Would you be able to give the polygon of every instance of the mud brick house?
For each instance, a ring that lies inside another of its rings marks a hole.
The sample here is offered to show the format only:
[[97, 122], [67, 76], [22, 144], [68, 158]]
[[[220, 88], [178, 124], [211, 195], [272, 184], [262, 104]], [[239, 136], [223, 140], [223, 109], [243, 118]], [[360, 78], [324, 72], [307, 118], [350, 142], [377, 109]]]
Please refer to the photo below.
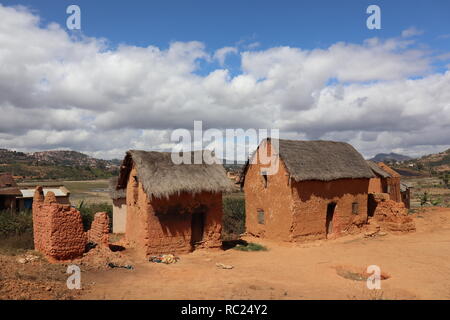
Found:
[[400, 174], [399, 174], [391, 168], [382, 162], [378, 163], [371, 161], [367, 161], [367, 163], [371, 169], [375, 176], [375, 177], [371, 179], [369, 187], [369, 193], [388, 193], [391, 200], [399, 202], [401, 201], [400, 186]]
[[404, 191], [402, 192], [401, 180], [401, 176], [394, 170], [387, 165], [381, 162], [380, 163], [376, 163], [372, 161], [367, 161], [367, 163], [376, 177], [370, 179], [369, 188], [369, 210], [368, 215], [373, 216], [375, 208], [374, 194], [385, 193], [389, 195], [389, 199], [398, 202], [403, 202], [406, 208], [410, 208], [409, 189], [405, 187], [406, 185], [403, 186]]
[[109, 193], [111, 198], [113, 202], [113, 233], [125, 233], [126, 227], [127, 208], [126, 201], [126, 189], [121, 189], [117, 190], [116, 188], [118, 179], [118, 177], [110, 178]]
[[411, 190], [412, 187], [409, 184], [401, 182], [400, 187], [400, 189], [402, 201], [407, 209], [410, 209]]
[[[125, 189], [126, 193], [127, 214], [125, 238], [130, 247], [134, 247], [142, 255], [169, 253], [185, 253], [190, 252], [199, 247], [221, 247], [222, 211], [222, 192], [233, 190], [222, 165], [194, 164], [176, 164], [172, 161], [171, 153], [139, 151], [135, 150], [127, 152], [122, 164], [116, 190]], [[182, 156], [194, 157], [194, 152]]]
[[0, 173], [0, 211], [8, 210], [12, 211], [16, 211], [17, 206], [16, 203], [16, 197], [21, 196], [22, 194], [15, 181], [12, 175], [8, 173]]
[[[269, 139], [262, 141], [255, 153], [247, 162], [241, 174], [241, 184], [245, 192], [246, 208], [246, 227], [248, 233], [262, 237], [286, 241], [301, 241], [334, 237], [352, 229], [356, 229], [367, 222], [367, 205], [369, 181], [373, 174], [363, 158], [351, 145], [342, 142], [324, 141], [302, 141]], [[263, 153], [273, 158], [272, 165], [278, 162], [278, 169], [275, 174], [267, 175], [267, 166], [259, 158]], [[278, 144], [278, 154], [275, 148]]]

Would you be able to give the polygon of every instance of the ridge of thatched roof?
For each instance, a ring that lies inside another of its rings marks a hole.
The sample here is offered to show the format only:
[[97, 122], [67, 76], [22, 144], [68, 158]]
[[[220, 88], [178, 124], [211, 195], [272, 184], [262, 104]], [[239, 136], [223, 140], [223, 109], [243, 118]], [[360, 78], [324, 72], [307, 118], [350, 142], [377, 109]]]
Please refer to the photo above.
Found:
[[0, 195], [21, 196], [22, 194], [15, 181], [13, 177], [10, 173], [0, 173]]
[[370, 160], [366, 160], [367, 163], [370, 168], [374, 174], [383, 178], [387, 178], [391, 177], [391, 174], [390, 174], [384, 170], [376, 163]]
[[[224, 167], [220, 164], [175, 164], [172, 160], [172, 153], [168, 152], [162, 152], [135, 150], [131, 150], [127, 152], [122, 164], [116, 190], [125, 189], [133, 163], [136, 168], [138, 178], [149, 198], [153, 197], [158, 198], [167, 198], [171, 195], [178, 194], [185, 192], [192, 193], [211, 192], [215, 193], [232, 191], [233, 187], [230, 181], [227, 177]], [[194, 159], [195, 155], [203, 151], [195, 151], [197, 152], [180, 153], [180, 156], [185, 156]]]
[[115, 177], [110, 178], [109, 183], [109, 187], [108, 191], [110, 196], [113, 200], [122, 199], [126, 198], [126, 193], [125, 189], [116, 189], [116, 188], [118, 181], [119, 176], [115, 176]]
[[[269, 141], [273, 144], [279, 143], [279, 157], [284, 163], [292, 179], [298, 182], [311, 180], [326, 181], [330, 181], [340, 179], [349, 179], [370, 178], [375, 177], [360, 153], [349, 144], [344, 142], [327, 141], [323, 140], [309, 141], [296, 140], [274, 139], [269, 138], [261, 142]], [[249, 164], [252, 160], [250, 158], [243, 170], [243, 175], [245, 175]], [[255, 152], [252, 157], [256, 156], [256, 150]], [[243, 183], [243, 178], [240, 183]]]
[[407, 191], [407, 190], [412, 188], [413, 187], [409, 184], [410, 183], [400, 182], [400, 191], [403, 192]]

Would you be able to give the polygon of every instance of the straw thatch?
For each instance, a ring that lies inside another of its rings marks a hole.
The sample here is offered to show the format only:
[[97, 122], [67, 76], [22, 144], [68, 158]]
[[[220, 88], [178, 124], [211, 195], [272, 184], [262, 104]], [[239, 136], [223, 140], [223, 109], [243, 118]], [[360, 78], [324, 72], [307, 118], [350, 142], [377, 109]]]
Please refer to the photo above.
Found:
[[380, 167], [374, 162], [369, 160], [366, 161], [372, 171], [375, 175], [383, 178], [387, 178], [391, 177], [391, 175]]
[[118, 181], [118, 177], [116, 176], [117, 177], [112, 177], [109, 181], [109, 192], [110, 196], [113, 200], [122, 199], [126, 198], [126, 193], [125, 189], [116, 189], [116, 188]]
[[[296, 181], [306, 181], [310, 180], [329, 181], [340, 179], [347, 179], [370, 178], [374, 177], [370, 169], [363, 158], [350, 144], [342, 142], [326, 141], [307, 141], [276, 139], [266, 139], [272, 141], [272, 145], [278, 143], [279, 147], [279, 156], [284, 163], [289, 174]], [[242, 173], [241, 183], [243, 183], [245, 178], [245, 174], [252, 159], [249, 159]], [[252, 157], [256, 155], [255, 151]]]
[[22, 196], [22, 194], [15, 181], [13, 177], [10, 173], [0, 173], [0, 195], [15, 196]]
[[[172, 160], [171, 153], [167, 152], [149, 152], [137, 150], [128, 151], [123, 161], [116, 190], [125, 189], [128, 181], [129, 173], [133, 165], [136, 167], [138, 178], [149, 198], [153, 197], [158, 198], [167, 198], [171, 195], [178, 194], [185, 192], [192, 193], [211, 192], [215, 193], [232, 191], [233, 187], [226, 175], [225, 169], [219, 164], [175, 164]], [[194, 159], [194, 155], [198, 152], [191, 152], [187, 154], [181, 154]]]
[[407, 190], [412, 188], [412, 186], [411, 185], [407, 183], [401, 182], [400, 185], [400, 191], [402, 192], [406, 192]]

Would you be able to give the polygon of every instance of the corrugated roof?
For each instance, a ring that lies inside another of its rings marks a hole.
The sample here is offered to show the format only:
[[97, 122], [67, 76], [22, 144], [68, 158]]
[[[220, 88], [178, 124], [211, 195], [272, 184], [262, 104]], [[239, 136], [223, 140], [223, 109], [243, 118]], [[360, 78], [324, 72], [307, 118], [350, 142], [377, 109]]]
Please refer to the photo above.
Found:
[[[58, 197], [67, 196], [69, 192], [63, 187], [59, 188], [43, 188], [44, 196], [50, 191], [54, 193], [56, 197]], [[20, 189], [22, 197], [25, 198], [33, 198], [34, 196], [35, 189]]]

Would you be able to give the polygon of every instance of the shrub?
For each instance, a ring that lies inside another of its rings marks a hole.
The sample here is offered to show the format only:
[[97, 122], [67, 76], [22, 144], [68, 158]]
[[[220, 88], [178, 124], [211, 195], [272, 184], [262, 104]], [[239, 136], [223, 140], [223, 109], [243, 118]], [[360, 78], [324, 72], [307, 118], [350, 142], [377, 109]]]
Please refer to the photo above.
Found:
[[419, 199], [420, 203], [421, 206], [425, 205], [429, 200], [429, 197], [427, 192], [422, 193], [424, 194], [419, 195]]
[[250, 242], [245, 245], [239, 244], [235, 247], [234, 248], [234, 249], [242, 251], [267, 251], [267, 248], [264, 246], [256, 243], [252, 243]]
[[229, 240], [238, 239], [240, 234], [245, 233], [245, 201], [243, 197], [228, 196], [223, 198], [223, 233], [222, 235], [224, 240]]
[[33, 226], [32, 215], [31, 210], [25, 210], [20, 212], [16, 212], [4, 211], [0, 212], [0, 238], [4, 238], [12, 236], [19, 235], [27, 233], [33, 234]]
[[31, 210], [25, 210], [27, 211], [16, 212], [4, 211], [0, 213], [0, 251], [5, 254], [10, 254], [14, 255], [23, 251], [29, 250], [34, 248], [33, 237], [33, 223]]

